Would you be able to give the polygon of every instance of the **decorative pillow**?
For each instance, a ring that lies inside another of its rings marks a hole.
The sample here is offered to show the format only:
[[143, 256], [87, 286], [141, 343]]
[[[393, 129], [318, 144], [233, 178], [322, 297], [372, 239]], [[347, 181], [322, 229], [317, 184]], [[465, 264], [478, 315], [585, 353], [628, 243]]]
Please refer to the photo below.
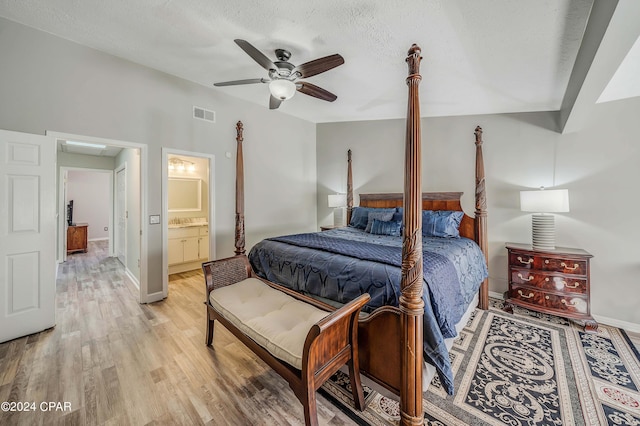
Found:
[[403, 207], [397, 207], [392, 219], [390, 220], [394, 221], [401, 222], [403, 221]]
[[422, 212], [422, 232], [423, 236], [430, 237], [459, 238], [459, 227], [464, 213], [460, 211], [436, 211], [426, 210]]
[[370, 233], [372, 225], [374, 220], [389, 221], [391, 220], [394, 214], [394, 210], [386, 212], [377, 211], [369, 212], [367, 224], [364, 231]]
[[354, 207], [352, 211], [351, 218], [349, 226], [364, 230], [368, 222], [368, 214], [371, 212], [383, 212], [387, 211], [391, 212], [395, 212], [395, 208], [378, 208], [358, 207]]
[[401, 236], [401, 221], [382, 221], [374, 218], [370, 233], [373, 234], [378, 235]]

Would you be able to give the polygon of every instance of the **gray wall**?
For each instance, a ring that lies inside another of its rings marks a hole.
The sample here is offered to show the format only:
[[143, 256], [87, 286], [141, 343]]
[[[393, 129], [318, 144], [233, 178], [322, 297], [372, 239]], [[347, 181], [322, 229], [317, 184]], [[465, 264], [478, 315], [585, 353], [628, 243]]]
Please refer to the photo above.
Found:
[[112, 177], [111, 173], [96, 171], [70, 170], [68, 174], [66, 198], [66, 202], [74, 199], [73, 220], [77, 223], [88, 223], [88, 240], [105, 239], [109, 239], [109, 217], [112, 210], [111, 197], [110, 193]]
[[[59, 167], [73, 167], [90, 169], [109, 170], [114, 170], [115, 164], [115, 159], [112, 157], [87, 155], [81, 154], [58, 152], [57, 155], [57, 175], [59, 178]], [[0, 103], [0, 108], [2, 107]]]
[[[549, 112], [518, 114], [431, 118], [422, 119], [423, 163], [423, 191], [464, 191], [463, 208], [472, 216], [474, 209], [474, 127], [480, 124], [484, 130], [484, 155], [487, 180], [490, 290], [501, 293], [507, 289], [507, 264], [505, 242], [531, 243], [531, 215], [519, 210], [519, 191], [542, 186], [569, 189], [571, 213], [556, 214], [556, 245], [583, 248], [594, 255], [591, 266], [592, 313], [602, 318], [640, 324], [640, 291], [636, 282], [640, 272], [639, 248], [640, 232], [636, 219], [640, 204], [640, 193], [637, 186], [640, 181], [640, 146], [637, 135], [637, 122], [640, 115], [640, 98], [597, 105], [596, 112], [585, 128], [577, 133], [562, 135], [555, 131], [557, 114]], [[318, 216], [320, 224], [331, 224], [331, 210], [327, 206], [327, 193], [346, 192], [346, 150], [353, 149], [354, 192], [402, 192], [405, 120], [379, 121], [318, 124], [317, 129]]]
[[[161, 147], [214, 154], [216, 159], [215, 169], [216, 221], [214, 232], [218, 257], [231, 256], [234, 248], [235, 130], [235, 123], [240, 119], [244, 123], [246, 215], [247, 247], [263, 238], [283, 232], [302, 232], [316, 229], [316, 189], [315, 124], [268, 110], [266, 91], [263, 106], [249, 103], [229, 97], [212, 88], [207, 88], [97, 51], [0, 18], [0, 128], [43, 135], [47, 130], [147, 144], [149, 148], [148, 193], [148, 214], [161, 214]], [[149, 294], [162, 291], [162, 234], [160, 225], [150, 225], [147, 240], [149, 250], [148, 277]], [[193, 104], [216, 111], [218, 121], [214, 124], [191, 118]], [[233, 153], [226, 159], [225, 152]]]

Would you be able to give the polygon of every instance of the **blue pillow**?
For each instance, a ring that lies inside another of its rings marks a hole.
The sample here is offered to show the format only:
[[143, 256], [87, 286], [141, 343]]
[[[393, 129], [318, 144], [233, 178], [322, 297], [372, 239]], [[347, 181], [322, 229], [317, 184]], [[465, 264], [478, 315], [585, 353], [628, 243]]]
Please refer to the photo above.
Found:
[[372, 224], [374, 220], [388, 221], [391, 220], [394, 214], [394, 211], [390, 211], [386, 212], [382, 211], [375, 211], [373, 212], [369, 212], [368, 217], [367, 226], [366, 224], [365, 232], [370, 233]]
[[438, 211], [426, 210], [422, 212], [422, 236], [428, 237], [459, 238], [459, 227], [464, 213], [461, 211]]
[[399, 222], [402, 222], [403, 220], [403, 207], [397, 207], [395, 212], [391, 220]]
[[351, 218], [349, 226], [364, 230], [366, 228], [368, 221], [368, 214], [371, 212], [382, 211], [386, 211], [395, 212], [395, 208], [379, 208], [357, 207], [353, 207]]
[[401, 222], [397, 221], [385, 221], [374, 219], [372, 224], [370, 234], [380, 235], [399, 236], [401, 235]]

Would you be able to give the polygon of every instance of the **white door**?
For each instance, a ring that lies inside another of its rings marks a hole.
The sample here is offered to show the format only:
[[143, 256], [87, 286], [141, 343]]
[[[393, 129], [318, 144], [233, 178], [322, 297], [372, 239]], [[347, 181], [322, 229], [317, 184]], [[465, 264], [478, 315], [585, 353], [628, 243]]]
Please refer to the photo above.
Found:
[[126, 259], [126, 226], [127, 222], [126, 199], [126, 168], [122, 168], [116, 172], [116, 215], [117, 219], [116, 242], [116, 255], [120, 262], [125, 266], [127, 266]]
[[56, 245], [55, 166], [55, 141], [49, 137], [0, 130], [0, 342], [39, 332], [55, 325], [55, 289], [56, 269], [55, 250]]

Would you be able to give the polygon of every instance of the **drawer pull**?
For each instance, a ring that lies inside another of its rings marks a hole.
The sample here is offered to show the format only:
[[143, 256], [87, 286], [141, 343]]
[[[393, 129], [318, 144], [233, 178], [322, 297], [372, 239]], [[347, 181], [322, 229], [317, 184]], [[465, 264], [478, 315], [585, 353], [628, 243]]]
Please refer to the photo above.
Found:
[[570, 285], [564, 281], [562, 281], [565, 287], [573, 289], [578, 288], [580, 284], [579, 282], [574, 282], [574, 285]]
[[527, 265], [533, 263], [533, 258], [529, 258], [527, 261], [523, 261], [521, 256], [518, 256], [517, 258], [520, 263]]
[[550, 298], [547, 294], [545, 297], [546, 300], [549, 300]]
[[529, 295], [525, 296], [522, 292], [522, 290], [518, 290], [518, 294], [523, 298], [531, 298], [535, 295], [533, 293], [529, 293]]
[[561, 303], [568, 306], [572, 306], [575, 307], [579, 302], [575, 300], [571, 301], [573, 302], [568, 302], [564, 299], [561, 299]]
[[524, 278], [521, 273], [518, 273], [518, 276], [521, 280], [526, 281], [532, 281], [534, 278], [534, 276], [528, 276], [528, 278]]
[[561, 266], [565, 268], [565, 269], [574, 270], [578, 269], [579, 268], [579, 264], [575, 263], [573, 267], [568, 266], [568, 265], [563, 262], [561, 262]]

